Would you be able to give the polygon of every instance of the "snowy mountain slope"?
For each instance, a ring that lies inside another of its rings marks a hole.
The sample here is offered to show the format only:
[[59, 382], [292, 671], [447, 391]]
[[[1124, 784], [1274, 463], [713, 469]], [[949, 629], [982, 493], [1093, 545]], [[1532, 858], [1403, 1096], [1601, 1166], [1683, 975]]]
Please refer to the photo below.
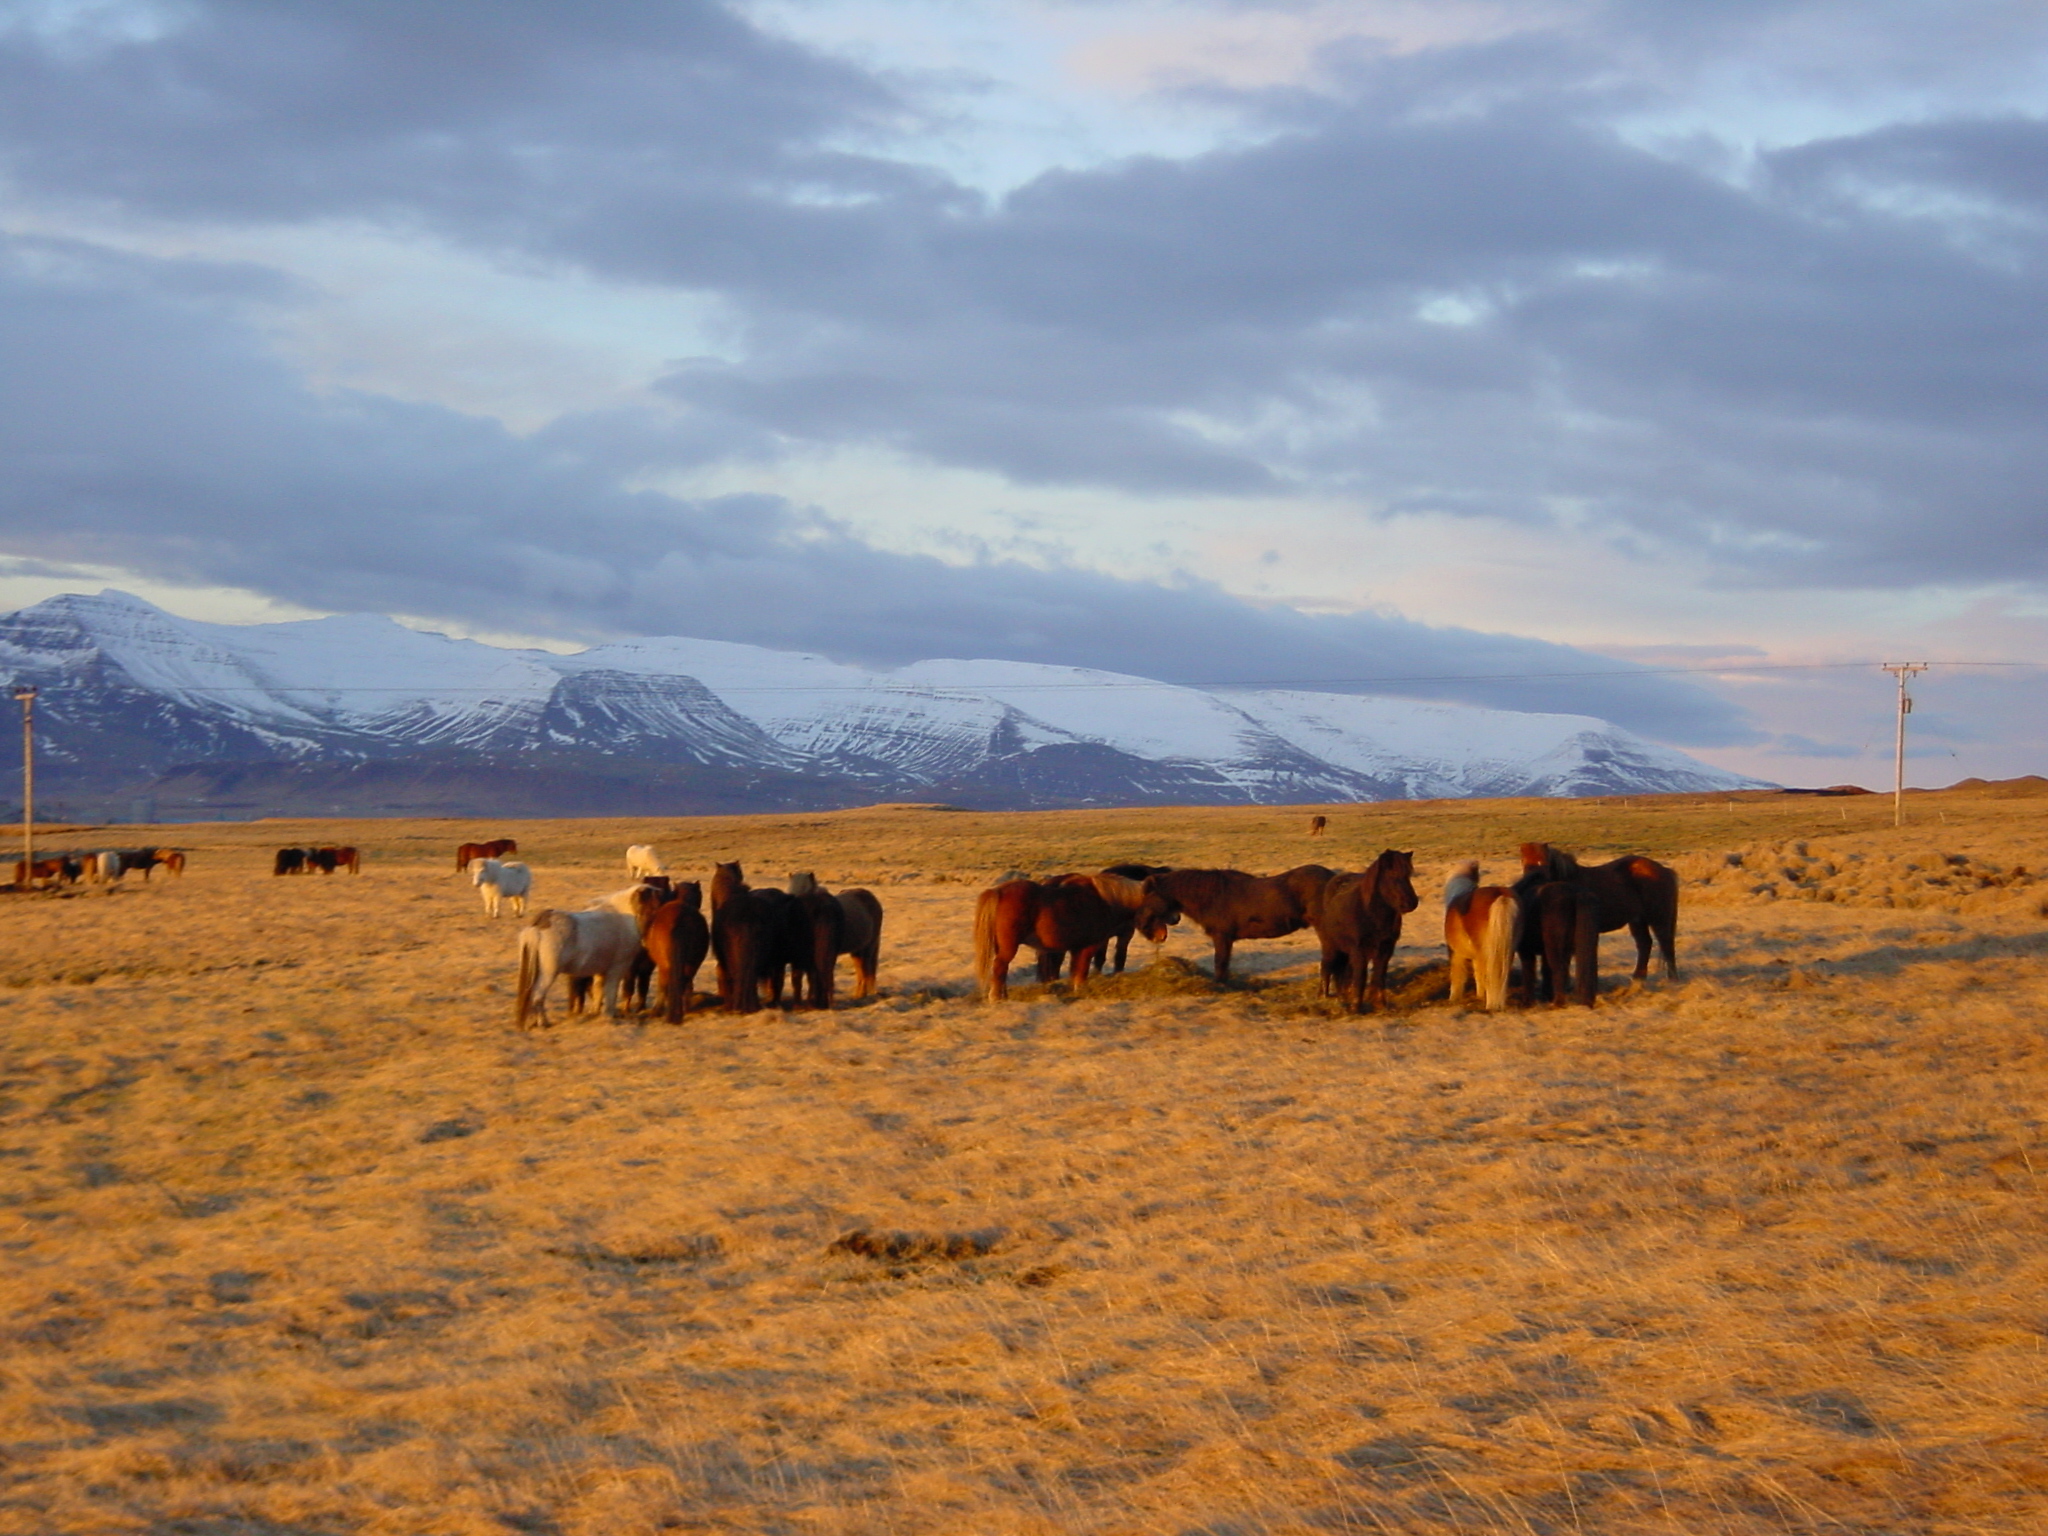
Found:
[[717, 787], [718, 803], [836, 803], [933, 794], [989, 805], [1120, 803], [1263, 803], [1504, 794], [1594, 794], [1747, 788], [1748, 782], [1592, 718], [1278, 690], [1213, 693], [1105, 671], [990, 660], [929, 660], [888, 672], [726, 642], [670, 637], [606, 644], [572, 655], [513, 650], [413, 631], [379, 616], [355, 615], [284, 624], [229, 626], [182, 620], [124, 593], [59, 597], [0, 619], [0, 669], [45, 688], [39, 711], [49, 754], [82, 784], [130, 784], [192, 764], [428, 762], [482, 786], [490, 770], [546, 763], [548, 792], [602, 774], [610, 805], [631, 780]]

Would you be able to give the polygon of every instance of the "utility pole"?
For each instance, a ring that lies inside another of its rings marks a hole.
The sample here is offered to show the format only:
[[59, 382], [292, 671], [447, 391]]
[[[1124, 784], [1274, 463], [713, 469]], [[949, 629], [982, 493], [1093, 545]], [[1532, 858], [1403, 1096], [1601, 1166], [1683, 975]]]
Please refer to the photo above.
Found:
[[21, 704], [23, 727], [23, 855], [18, 889], [29, 890], [33, 882], [33, 706], [38, 690], [34, 685], [16, 685], [11, 696]]
[[1912, 677], [1929, 669], [1926, 663], [1902, 663], [1898, 664], [1884, 664], [1882, 669], [1895, 676], [1898, 683], [1898, 706], [1895, 763], [1895, 827], [1902, 825], [1903, 768], [1905, 752], [1906, 718], [1912, 711], [1912, 700], [1907, 690], [1907, 682]]

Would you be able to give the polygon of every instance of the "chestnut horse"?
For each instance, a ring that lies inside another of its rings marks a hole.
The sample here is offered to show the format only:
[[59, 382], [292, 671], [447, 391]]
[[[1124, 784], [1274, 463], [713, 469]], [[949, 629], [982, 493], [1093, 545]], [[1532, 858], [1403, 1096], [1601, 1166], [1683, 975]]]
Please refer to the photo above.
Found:
[[1341, 987], [1352, 1012], [1372, 1011], [1384, 1005], [1386, 972], [1401, 932], [1403, 916], [1420, 904], [1412, 883], [1413, 853], [1385, 849], [1364, 872], [1332, 876], [1324, 887], [1313, 923], [1322, 947], [1322, 972], [1326, 991], [1333, 985]]
[[1312, 925], [1333, 872], [1324, 866], [1309, 864], [1266, 878], [1231, 869], [1173, 869], [1149, 877], [1143, 884], [1149, 900], [1138, 915], [1138, 925], [1149, 931], [1176, 922], [1185, 912], [1213, 941], [1215, 979], [1227, 983], [1233, 946], [1241, 939], [1278, 938]]
[[[1644, 856], [1628, 855], [1597, 866], [1581, 866], [1571, 854], [1543, 843], [1526, 843], [1520, 848], [1524, 874], [1515, 887], [1518, 892], [1549, 881], [1571, 884], [1579, 889], [1596, 934], [1627, 926], [1637, 945], [1637, 962], [1632, 975], [1639, 981], [1647, 976], [1653, 935], [1661, 951], [1667, 978], [1676, 978], [1675, 938], [1679, 893], [1678, 877], [1670, 868]], [[1592, 1003], [1596, 979], [1589, 973], [1577, 977], [1582, 1002]]]
[[1468, 982], [1486, 1011], [1498, 1011], [1506, 1006], [1511, 967], [1521, 936], [1521, 904], [1508, 887], [1479, 885], [1480, 870], [1477, 860], [1468, 860], [1455, 867], [1445, 886], [1445, 939], [1450, 955], [1449, 1002], [1455, 1006], [1461, 1001]]
[[1133, 913], [1149, 939], [1159, 943], [1165, 937], [1164, 921], [1147, 922], [1140, 909], [1150, 909], [1148, 886], [1117, 875], [1104, 873], [1092, 876], [1062, 876], [1043, 882], [1014, 878], [982, 893], [977, 904], [974, 939], [978, 992], [985, 1001], [1006, 999], [1009, 968], [1019, 949], [1030, 945], [1040, 951], [1040, 980], [1048, 982], [1056, 979], [1061, 962], [1070, 955], [1068, 991], [1080, 993], [1097, 958]]
[[518, 849], [517, 840], [512, 838], [500, 838], [488, 842], [466, 843], [459, 846], [456, 853], [456, 872], [461, 873], [467, 871], [472, 861], [478, 858], [501, 858], [508, 853], [516, 853]]
[[702, 911], [702, 888], [696, 881], [678, 882], [673, 897], [655, 907], [642, 932], [642, 946], [657, 978], [663, 1016], [670, 1023], [680, 1022], [688, 1012], [697, 973], [707, 955], [710, 941], [709, 929]]

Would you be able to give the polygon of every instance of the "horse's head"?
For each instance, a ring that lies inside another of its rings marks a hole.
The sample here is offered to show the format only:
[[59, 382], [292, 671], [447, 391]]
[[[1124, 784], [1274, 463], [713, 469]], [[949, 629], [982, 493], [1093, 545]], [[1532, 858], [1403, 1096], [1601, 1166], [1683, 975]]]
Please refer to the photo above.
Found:
[[695, 881], [684, 881], [674, 884], [674, 899], [680, 902], [685, 913], [702, 913], [702, 885]]
[[1142, 887], [1144, 898], [1136, 910], [1134, 925], [1150, 943], [1162, 943], [1166, 940], [1168, 928], [1181, 920], [1182, 908], [1161, 886], [1158, 875], [1145, 878]]
[[1377, 861], [1379, 871], [1377, 884], [1380, 896], [1398, 913], [1414, 912], [1420, 902], [1413, 886], [1413, 851], [1384, 850]]
[[492, 875], [496, 872], [497, 861], [481, 857], [475, 857], [470, 860], [468, 867], [472, 877], [472, 885], [481, 886]]
[[814, 873], [809, 871], [792, 872], [785, 887], [789, 895], [796, 896], [805, 896], [817, 893], [818, 883]]
[[1547, 868], [1550, 858], [1550, 848], [1547, 843], [1529, 842], [1520, 845], [1520, 859], [1525, 872], [1541, 868]]

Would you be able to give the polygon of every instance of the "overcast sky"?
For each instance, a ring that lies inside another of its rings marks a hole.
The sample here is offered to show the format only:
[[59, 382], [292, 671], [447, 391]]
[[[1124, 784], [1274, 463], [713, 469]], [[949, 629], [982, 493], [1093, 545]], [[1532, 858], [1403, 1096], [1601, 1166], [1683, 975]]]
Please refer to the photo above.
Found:
[[[120, 584], [194, 617], [235, 620], [366, 609], [488, 638], [682, 633], [817, 650], [876, 664], [959, 655], [1074, 662], [1195, 682], [1290, 681], [1593, 713], [1782, 783], [1888, 782], [1892, 694], [1876, 660], [2048, 661], [2048, 9], [2034, 0], [671, 0], [0, 0], [0, 602]], [[2048, 769], [2048, 672], [1940, 666], [1919, 683], [1914, 781]]]

